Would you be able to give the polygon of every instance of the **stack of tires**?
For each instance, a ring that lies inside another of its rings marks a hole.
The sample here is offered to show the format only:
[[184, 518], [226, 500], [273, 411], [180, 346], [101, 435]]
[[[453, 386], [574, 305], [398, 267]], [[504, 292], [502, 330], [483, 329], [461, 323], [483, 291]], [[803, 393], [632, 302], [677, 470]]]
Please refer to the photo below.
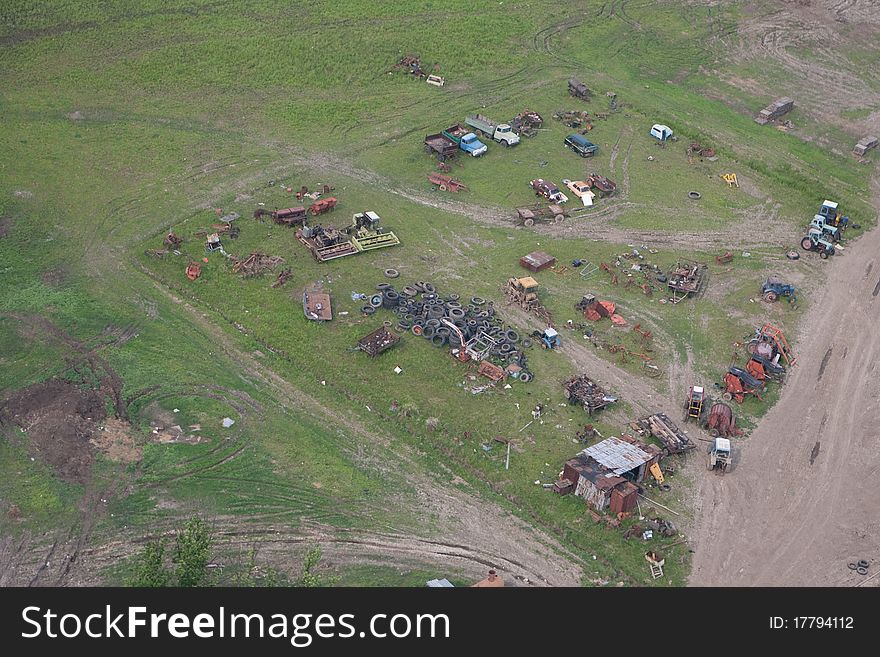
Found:
[[379, 283], [361, 312], [370, 316], [380, 309], [389, 310], [397, 316], [396, 322], [389, 323], [399, 332], [410, 332], [429, 341], [434, 347], [459, 346], [458, 336], [441, 320], [445, 319], [452, 322], [462, 333], [466, 342], [482, 332], [494, 339], [496, 344], [489, 353], [490, 359], [501, 365], [516, 363], [522, 368], [519, 377], [521, 381], [528, 382], [533, 378], [527, 367], [527, 358], [524, 350], [532, 346], [531, 340], [522, 338], [516, 330], [505, 325], [496, 312], [492, 302], [478, 297], [463, 300], [458, 294], [441, 295], [431, 282], [421, 281], [396, 289], [391, 283]]

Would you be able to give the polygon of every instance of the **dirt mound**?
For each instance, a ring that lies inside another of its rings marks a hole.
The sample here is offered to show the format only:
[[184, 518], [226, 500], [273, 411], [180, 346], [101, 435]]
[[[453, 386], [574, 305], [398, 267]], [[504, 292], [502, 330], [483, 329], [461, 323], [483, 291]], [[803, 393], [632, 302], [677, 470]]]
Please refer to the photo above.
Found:
[[83, 483], [88, 479], [94, 455], [90, 440], [99, 431], [99, 427], [106, 417], [104, 398], [97, 392], [63, 379], [51, 379], [16, 392], [0, 406], [0, 420], [17, 425], [26, 432], [29, 454], [52, 466], [60, 478], [68, 482]]

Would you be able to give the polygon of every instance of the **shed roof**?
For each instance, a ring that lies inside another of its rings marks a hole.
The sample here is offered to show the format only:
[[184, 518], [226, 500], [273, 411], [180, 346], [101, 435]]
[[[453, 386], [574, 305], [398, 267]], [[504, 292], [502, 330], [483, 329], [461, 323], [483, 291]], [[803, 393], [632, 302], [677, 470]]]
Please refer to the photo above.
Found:
[[592, 446], [587, 448], [580, 453], [592, 458], [601, 465], [616, 474], [621, 475], [639, 467], [653, 459], [652, 455], [637, 445], [616, 437], [610, 437]]
[[454, 587], [454, 585], [445, 578], [441, 579], [434, 579], [430, 580], [426, 583], [427, 587]]

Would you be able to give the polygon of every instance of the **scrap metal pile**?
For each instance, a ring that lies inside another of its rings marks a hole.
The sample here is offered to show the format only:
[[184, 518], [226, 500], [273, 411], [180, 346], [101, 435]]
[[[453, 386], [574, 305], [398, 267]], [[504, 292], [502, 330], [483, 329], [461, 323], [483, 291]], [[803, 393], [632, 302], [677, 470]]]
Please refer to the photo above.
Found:
[[511, 128], [515, 133], [523, 137], [533, 137], [543, 125], [543, 119], [539, 113], [526, 109], [519, 114], [510, 122]]
[[630, 423], [630, 427], [641, 436], [647, 434], [661, 441], [670, 454], [685, 452], [696, 447], [690, 440], [687, 435], [683, 432], [663, 413], [656, 413]]
[[387, 283], [377, 284], [377, 292], [367, 298], [368, 304], [361, 309], [364, 314], [371, 315], [383, 307], [397, 315], [396, 330], [410, 332], [429, 341], [435, 347], [450, 346], [459, 360], [487, 360], [504, 367], [506, 374], [526, 383], [532, 379], [524, 350], [532, 346], [532, 341], [504, 323], [491, 302], [476, 296], [464, 301], [458, 294], [441, 295], [432, 283], [422, 281], [398, 289]]
[[556, 110], [553, 115], [554, 120], [560, 121], [567, 127], [575, 129], [583, 128], [588, 131], [592, 129], [592, 123], [589, 117], [589, 112], [578, 110]]
[[278, 265], [284, 263], [284, 259], [279, 256], [271, 256], [258, 252], [252, 252], [247, 258], [241, 259], [232, 258], [233, 263], [232, 272], [247, 277], [259, 276], [270, 270], [274, 269]]
[[696, 263], [680, 262], [673, 266], [667, 275], [667, 286], [672, 292], [671, 303], [677, 303], [691, 295], [697, 295], [702, 291], [708, 272], [707, 266], [702, 263]]
[[618, 398], [609, 394], [584, 373], [572, 378], [563, 384], [565, 396], [571, 404], [581, 403], [590, 416], [591, 415], [612, 403], [617, 402]]

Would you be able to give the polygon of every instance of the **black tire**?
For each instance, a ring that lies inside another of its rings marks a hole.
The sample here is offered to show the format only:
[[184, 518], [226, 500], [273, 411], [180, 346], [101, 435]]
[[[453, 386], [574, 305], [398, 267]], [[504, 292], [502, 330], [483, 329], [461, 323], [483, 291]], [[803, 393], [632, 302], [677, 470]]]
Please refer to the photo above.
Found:
[[819, 254], [821, 259], [827, 259], [829, 256], [828, 252], [823, 250]]
[[519, 334], [515, 330], [510, 329], [505, 332], [505, 338], [512, 343], [518, 342], [520, 338]]
[[369, 303], [372, 307], [377, 308], [382, 306], [383, 299], [383, 295], [378, 294], [370, 297]]
[[460, 308], [450, 308], [448, 312], [449, 317], [453, 319], [463, 319], [465, 316], [465, 311]]
[[519, 379], [521, 382], [528, 383], [533, 379], [533, 375], [527, 370], [520, 371]]
[[412, 286], [406, 286], [401, 290], [401, 294], [408, 297], [415, 297], [419, 292]]
[[862, 568], [868, 568], [870, 564], [867, 560], [859, 560], [856, 564], [857, 567]]
[[533, 345], [532, 339], [526, 338], [522, 340], [521, 345], [522, 348], [531, 348]]
[[856, 570], [858, 567], [857, 563], [851, 562], [848, 564], [848, 568], [851, 570]]
[[671, 490], [671, 485], [669, 484], [664, 483], [658, 485], [659, 490], [664, 491], [662, 492], [667, 492]]
[[422, 330], [422, 337], [429, 339], [433, 337], [436, 331], [436, 327], [428, 325], [425, 325]]
[[362, 309], [362, 313], [366, 315], [370, 315], [374, 314], [376, 309], [372, 306], [367, 305], [369, 306], [364, 306]]
[[514, 346], [509, 343], [505, 342], [500, 345], [499, 350], [501, 354], [507, 354], [513, 351], [514, 351]]
[[395, 269], [390, 268], [384, 270], [384, 275], [389, 278], [395, 278], [399, 277], [399, 271]]
[[808, 237], [804, 237], [801, 242], [801, 248], [808, 251], [812, 250], [813, 245], [811, 241]]
[[868, 573], [868, 569], [864, 567], [858, 567], [855, 571], [861, 575], [865, 575]]
[[410, 329], [413, 334], [417, 336], [421, 336], [423, 332], [423, 325], [420, 323], [414, 323], [411, 327]]
[[481, 306], [485, 304], [486, 300], [480, 297], [472, 297], [471, 299], [471, 303], [476, 306]]
[[431, 283], [427, 282], [423, 283], [423, 284], [425, 292], [426, 292], [430, 294], [434, 294], [436, 291], [435, 287]]
[[375, 286], [378, 291], [382, 291], [393, 286], [389, 283], [380, 283]]

